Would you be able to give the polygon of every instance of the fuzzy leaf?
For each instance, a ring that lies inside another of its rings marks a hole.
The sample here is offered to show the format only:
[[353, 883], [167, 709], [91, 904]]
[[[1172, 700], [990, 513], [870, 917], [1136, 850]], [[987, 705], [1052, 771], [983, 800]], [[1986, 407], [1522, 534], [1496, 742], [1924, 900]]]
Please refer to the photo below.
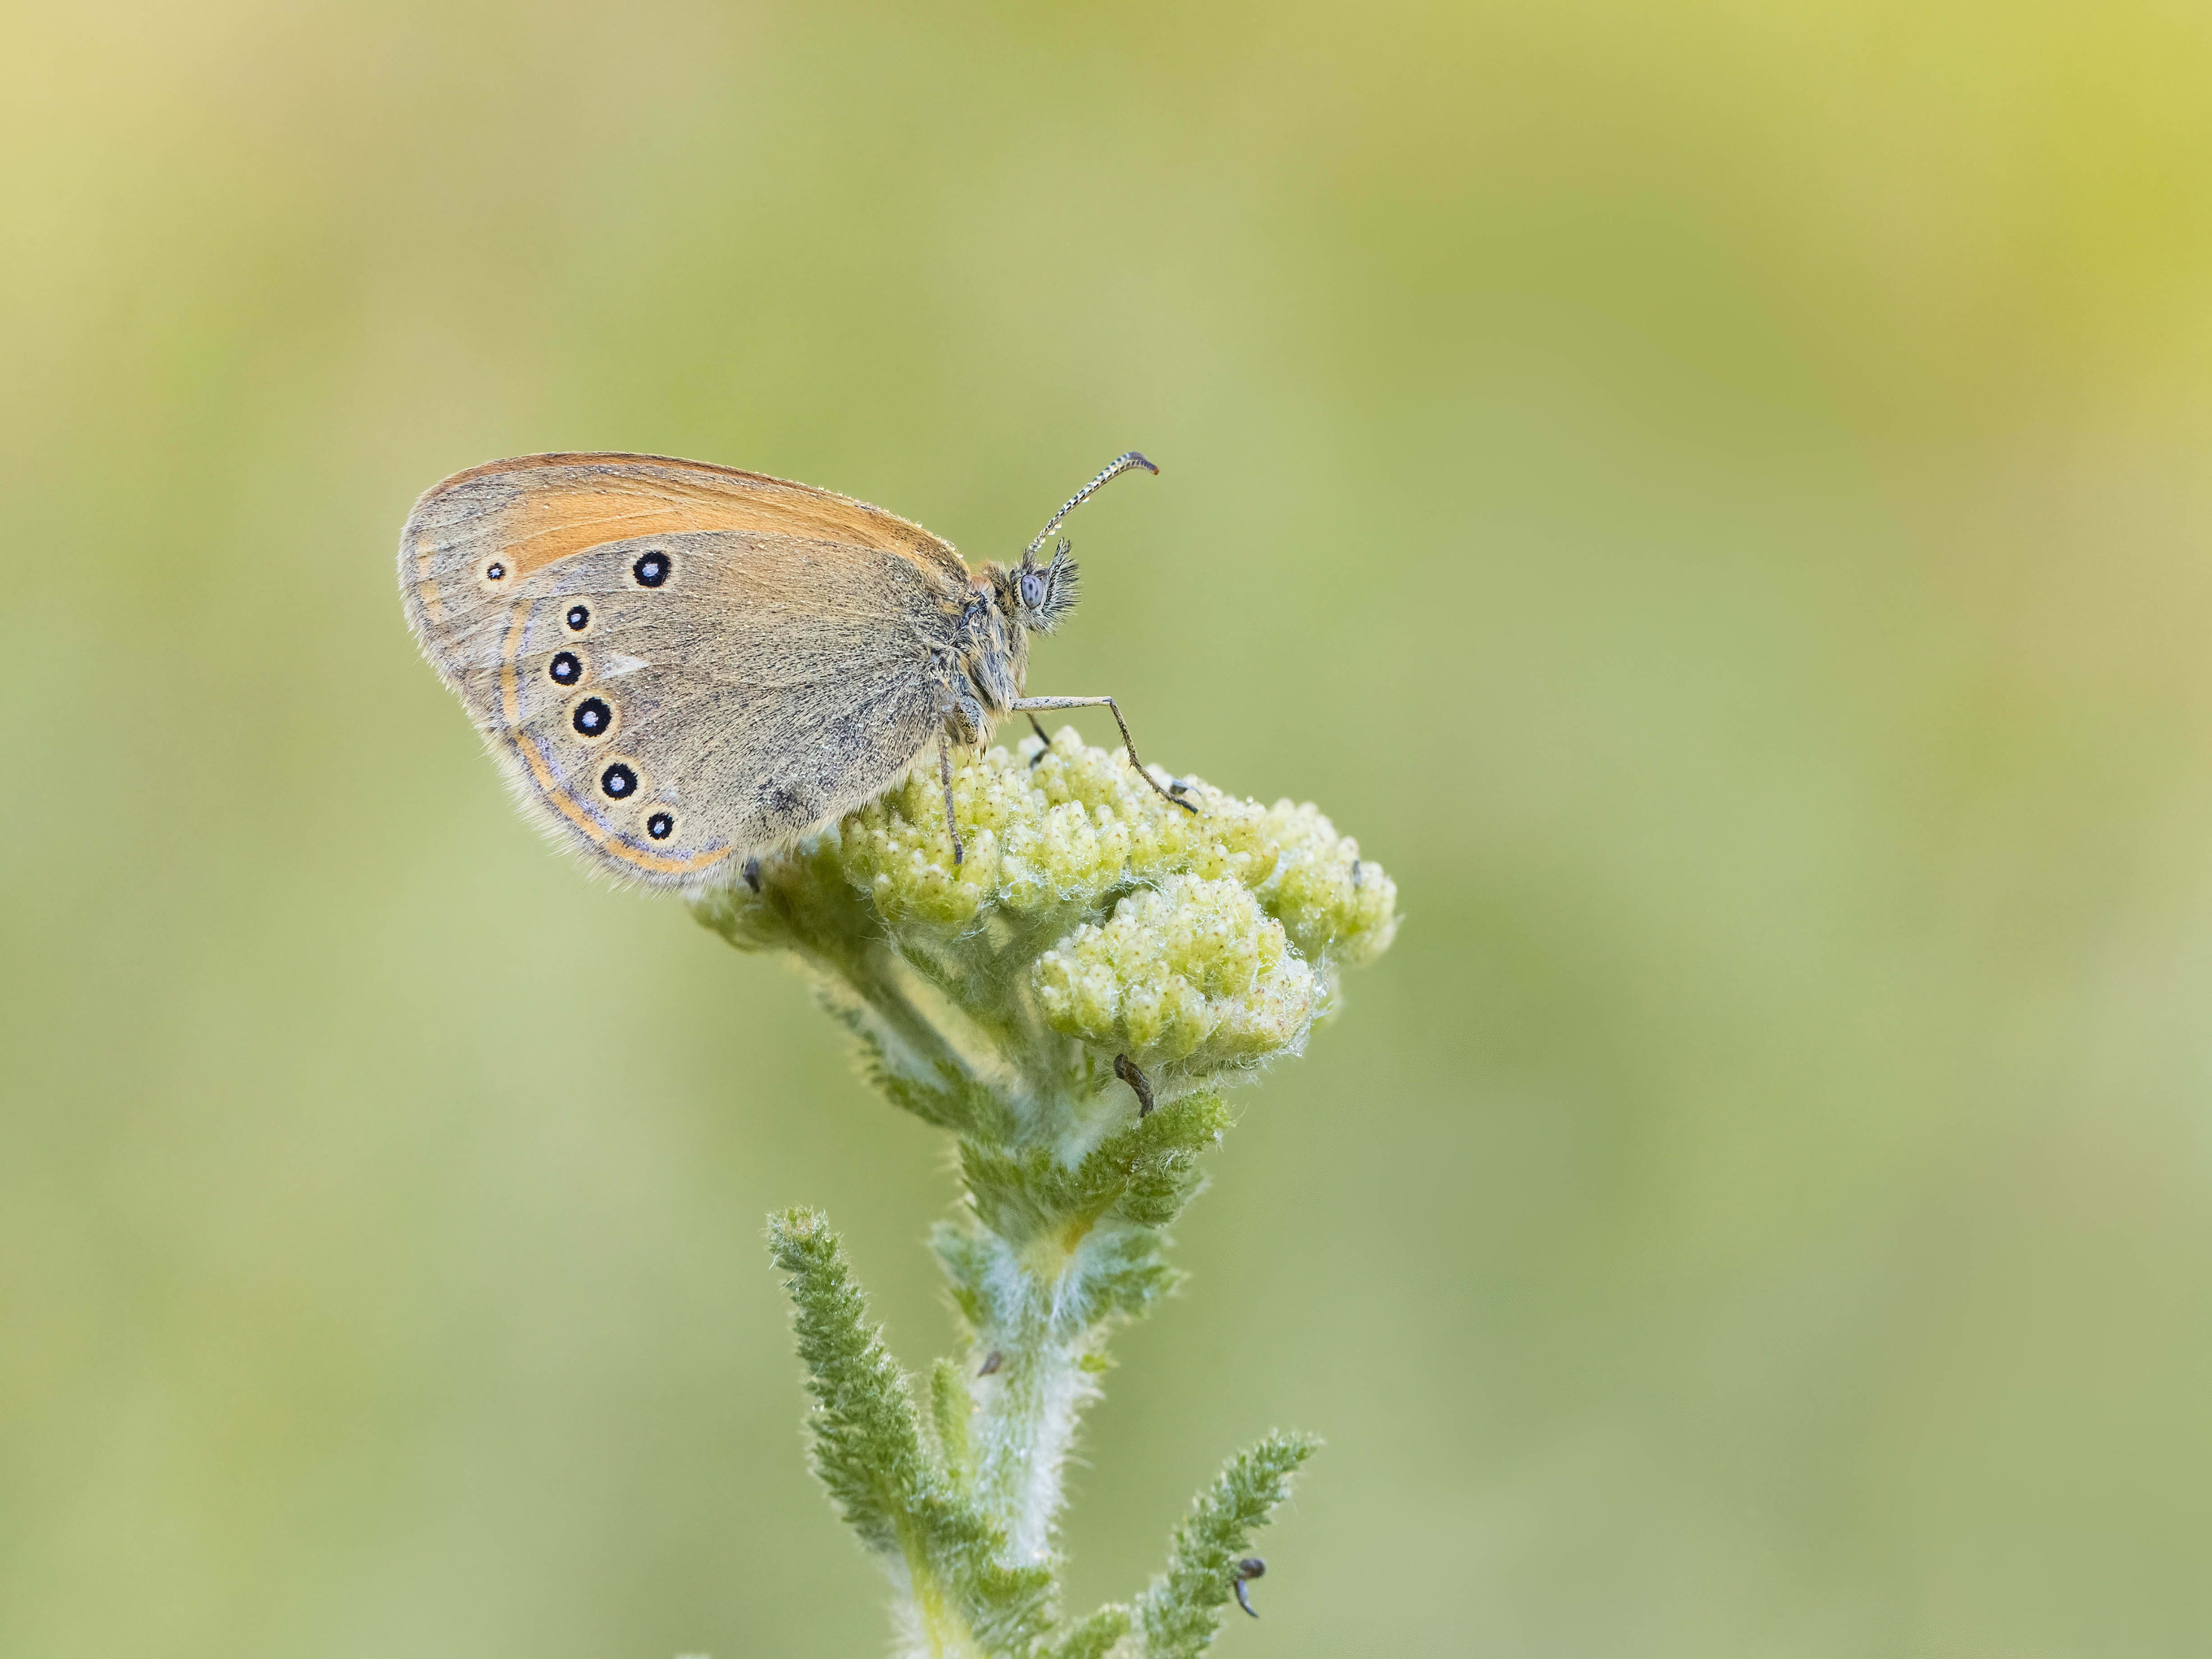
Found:
[[1231, 1460], [1211, 1486], [1199, 1495], [1171, 1539], [1168, 1566], [1139, 1600], [1138, 1617], [1145, 1659], [1196, 1659], [1214, 1639], [1221, 1612], [1233, 1594], [1232, 1571], [1249, 1538], [1287, 1496], [1291, 1475], [1321, 1444], [1314, 1436], [1277, 1431]]
[[1158, 1109], [1127, 1131], [1102, 1145], [1092, 1158], [1115, 1158], [1123, 1171], [1118, 1212], [1132, 1222], [1152, 1229], [1167, 1225], [1177, 1218], [1204, 1182], [1198, 1162], [1200, 1156], [1218, 1146], [1230, 1124], [1229, 1114], [1218, 1096], [1209, 1092], [1190, 1096]]
[[930, 1124], [964, 1135], [1002, 1139], [1012, 1132], [1013, 1116], [996, 1094], [947, 1060], [927, 1062], [927, 1077], [892, 1066], [882, 1043], [857, 1008], [836, 1011], [860, 1042], [862, 1074], [891, 1103]]
[[1218, 1145], [1228, 1125], [1228, 1115], [1217, 1096], [1205, 1092], [1169, 1103], [1103, 1140], [1074, 1170], [1066, 1169], [1043, 1147], [1007, 1151], [971, 1136], [961, 1141], [962, 1170], [978, 1217], [988, 1230], [1015, 1243], [1054, 1230], [1084, 1232], [1113, 1208], [1142, 1226], [1159, 1227], [1174, 1219], [1201, 1184], [1198, 1156]]
[[1008, 1152], [975, 1138], [963, 1137], [959, 1146], [962, 1175], [975, 1212], [987, 1230], [1016, 1244], [1054, 1228], [1073, 1211], [1083, 1206], [1091, 1196], [1079, 1183], [1079, 1172], [1064, 1169], [1046, 1148], [1034, 1147]]
[[1102, 1228], [1092, 1235], [1061, 1284], [1054, 1316], [1056, 1328], [1067, 1339], [1109, 1318], [1136, 1318], [1182, 1283], [1185, 1275], [1168, 1263], [1158, 1232], [1121, 1224]]
[[975, 1559], [963, 1576], [960, 1586], [975, 1638], [987, 1653], [1027, 1659], [1047, 1642], [1052, 1627], [1051, 1610], [1056, 1588], [1051, 1569], [1047, 1566], [1008, 1567], [990, 1559]]
[[1132, 1627], [1133, 1617], [1128, 1607], [1110, 1602], [1070, 1627], [1050, 1651], [1050, 1659], [1102, 1659]]
[[799, 1351], [809, 1371], [814, 1468], [847, 1520], [873, 1550], [888, 1553], [899, 1549], [898, 1527], [926, 1494], [929, 1474], [915, 1414], [899, 1368], [878, 1334], [866, 1326], [866, 1307], [839, 1242], [819, 1212], [800, 1208], [770, 1219], [770, 1249], [793, 1302]]
[[980, 1650], [995, 1659], [1030, 1659], [1045, 1645], [1052, 1629], [1051, 1611], [1055, 1589], [1051, 1568], [1043, 1565], [1015, 1566], [1006, 1563], [1005, 1534], [969, 1501], [945, 1493], [933, 1493], [917, 1506], [911, 1529], [927, 1571], [942, 1589], [950, 1605], [960, 1613]]
[[939, 1451], [947, 1474], [957, 1485], [965, 1486], [970, 1468], [970, 1419], [975, 1407], [962, 1367], [950, 1359], [939, 1358], [933, 1365], [931, 1379], [931, 1415]]
[[954, 1473], [939, 1472], [926, 1450], [905, 1377], [866, 1319], [866, 1304], [839, 1243], [818, 1212], [798, 1208], [770, 1220], [771, 1249], [794, 1303], [799, 1350], [810, 1373], [814, 1467], [843, 1515], [871, 1548], [899, 1555], [940, 1583], [985, 1653], [1026, 1658], [1042, 1649], [1050, 1635], [1054, 1582], [1048, 1565], [1010, 1565], [1004, 1532], [964, 1494], [969, 1395], [958, 1366], [940, 1361], [932, 1378], [932, 1411], [939, 1439]]
[[930, 1235], [930, 1246], [945, 1270], [954, 1304], [972, 1330], [981, 1331], [992, 1322], [994, 1312], [991, 1270], [1005, 1245], [974, 1224], [971, 1218], [962, 1216], [936, 1224]]

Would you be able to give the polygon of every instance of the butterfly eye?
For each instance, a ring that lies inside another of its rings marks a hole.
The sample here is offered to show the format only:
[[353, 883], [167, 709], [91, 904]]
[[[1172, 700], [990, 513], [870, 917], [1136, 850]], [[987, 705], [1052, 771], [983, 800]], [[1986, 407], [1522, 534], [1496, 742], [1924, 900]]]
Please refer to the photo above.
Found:
[[673, 817], [665, 811], [658, 811], [650, 815], [646, 823], [647, 834], [653, 840], [665, 841], [672, 835], [674, 825]]
[[647, 588], [657, 588], [666, 581], [672, 571], [672, 562], [665, 554], [659, 550], [652, 550], [640, 556], [632, 567], [633, 575], [640, 586]]
[[582, 671], [580, 661], [574, 653], [563, 651], [555, 654], [549, 665], [549, 676], [556, 684], [564, 686], [573, 685], [581, 678]]
[[605, 768], [600, 776], [600, 787], [604, 793], [611, 799], [623, 799], [633, 793], [637, 787], [637, 778], [634, 770], [626, 763], [617, 762]]
[[504, 563], [495, 561], [486, 568], [484, 574], [488, 580], [497, 581], [503, 580], [507, 573]]
[[611, 722], [611, 711], [608, 704], [599, 697], [591, 696], [579, 703], [572, 714], [572, 726], [578, 733], [586, 738], [598, 738], [607, 731]]
[[1043, 574], [1036, 571], [1026, 571], [1020, 576], [1019, 591], [1022, 602], [1026, 608], [1035, 611], [1042, 609], [1046, 595], [1046, 583]]
[[590, 611], [586, 605], [579, 604], [571, 606], [565, 615], [565, 624], [570, 631], [580, 633], [588, 627], [591, 617]]

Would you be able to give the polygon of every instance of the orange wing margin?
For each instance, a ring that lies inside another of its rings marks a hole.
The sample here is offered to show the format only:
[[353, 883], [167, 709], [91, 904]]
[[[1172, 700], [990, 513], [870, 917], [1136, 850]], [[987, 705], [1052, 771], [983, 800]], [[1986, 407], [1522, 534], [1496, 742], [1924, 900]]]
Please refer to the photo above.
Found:
[[670, 457], [622, 453], [556, 453], [526, 456], [486, 464], [455, 474], [426, 491], [422, 506], [471, 484], [505, 485], [514, 492], [487, 538], [512, 554], [519, 574], [525, 575], [568, 554], [609, 541], [696, 530], [740, 530], [846, 543], [902, 554], [966, 582], [969, 574], [951, 545], [919, 526], [868, 504], [829, 491], [767, 475]]
[[967, 586], [971, 575], [951, 545], [917, 525], [862, 501], [792, 481], [678, 458], [623, 453], [562, 453], [531, 455], [489, 463], [457, 473], [434, 486], [416, 502], [403, 536], [402, 572], [432, 632], [476, 606], [472, 571], [493, 551], [520, 578], [574, 553], [611, 541], [701, 530], [732, 530], [853, 544], [907, 557], [953, 590]]

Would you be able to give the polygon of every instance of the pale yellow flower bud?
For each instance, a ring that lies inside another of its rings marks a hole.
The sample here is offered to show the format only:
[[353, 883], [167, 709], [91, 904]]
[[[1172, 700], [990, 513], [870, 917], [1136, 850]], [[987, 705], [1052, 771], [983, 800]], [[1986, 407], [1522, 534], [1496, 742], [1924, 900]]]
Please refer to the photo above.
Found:
[[1235, 881], [1176, 874], [1158, 887], [1124, 896], [1103, 924], [1084, 923], [1042, 955], [1031, 975], [1047, 1019], [1056, 1030], [1103, 1048], [1127, 1053], [1140, 1066], [1195, 1073], [1252, 1063], [1300, 1045], [1326, 994], [1319, 975], [1291, 949], [1283, 925], [1266, 915], [1252, 892]]
[[[937, 771], [925, 768], [805, 848], [763, 863], [759, 894], [742, 884], [700, 900], [701, 919], [747, 948], [796, 947], [822, 968], [843, 974], [885, 945], [1006, 1042], [1036, 1022], [1091, 1051], [1066, 1086], [1085, 1090], [1123, 1054], [1178, 1092], [1296, 1049], [1333, 999], [1339, 966], [1367, 963], [1388, 946], [1396, 925], [1395, 884], [1311, 805], [1264, 806], [1192, 779], [1164, 778], [1195, 813], [1166, 801], [1134, 774], [1121, 753], [1087, 746], [1065, 727], [1032, 765], [1037, 745], [962, 756], [953, 769], [952, 796], [965, 857], [956, 865]], [[1029, 1055], [1031, 1077], [1081, 1059]]]

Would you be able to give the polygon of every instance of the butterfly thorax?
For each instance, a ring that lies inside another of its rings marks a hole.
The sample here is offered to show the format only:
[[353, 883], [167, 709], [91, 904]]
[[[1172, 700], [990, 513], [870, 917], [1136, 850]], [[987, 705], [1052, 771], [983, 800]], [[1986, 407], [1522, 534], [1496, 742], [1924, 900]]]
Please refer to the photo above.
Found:
[[1026, 669], [1026, 635], [1021, 625], [999, 602], [988, 576], [971, 586], [955, 632], [946, 695], [945, 727], [956, 742], [974, 745], [988, 739], [993, 724], [1009, 712], [1012, 703], [1021, 696]]

